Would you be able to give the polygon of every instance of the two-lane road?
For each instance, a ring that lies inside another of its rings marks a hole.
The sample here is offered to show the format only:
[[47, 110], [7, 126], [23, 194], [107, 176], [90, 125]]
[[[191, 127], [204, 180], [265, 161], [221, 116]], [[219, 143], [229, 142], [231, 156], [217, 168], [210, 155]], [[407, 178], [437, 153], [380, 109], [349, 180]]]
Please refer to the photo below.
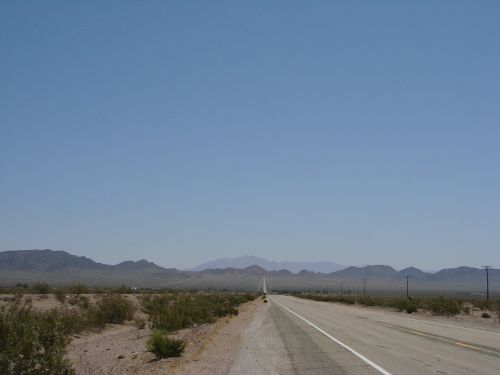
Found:
[[319, 302], [286, 296], [269, 295], [271, 313], [292, 361], [294, 373], [343, 374], [433, 374], [448, 375], [468, 374], [500, 374], [500, 328], [495, 330], [486, 330], [463, 326], [458, 323], [439, 322], [413, 318], [407, 315], [330, 303]]

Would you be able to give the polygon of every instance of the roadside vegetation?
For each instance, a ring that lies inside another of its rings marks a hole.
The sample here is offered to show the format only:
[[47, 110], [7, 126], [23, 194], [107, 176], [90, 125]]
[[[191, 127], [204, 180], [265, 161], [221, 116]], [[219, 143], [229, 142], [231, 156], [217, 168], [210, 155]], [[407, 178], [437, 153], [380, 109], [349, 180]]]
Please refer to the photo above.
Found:
[[192, 294], [178, 293], [176, 294], [152, 295], [146, 295], [142, 297], [143, 310], [149, 317], [150, 324], [154, 331], [147, 345], [148, 350], [155, 354], [156, 358], [163, 358], [180, 356], [184, 349], [185, 345], [183, 341], [170, 338], [167, 335], [180, 329], [186, 328], [205, 323], [212, 323], [218, 318], [230, 315], [237, 315], [238, 311], [237, 307], [241, 304], [252, 300], [257, 297], [252, 294]]
[[[425, 297], [400, 298], [390, 297], [352, 296], [344, 296], [323, 294], [305, 293], [293, 293], [294, 296], [307, 299], [326, 302], [334, 302], [352, 305], [356, 304], [363, 306], [375, 306], [395, 309], [398, 311], [404, 311], [410, 314], [422, 310], [428, 311], [435, 315], [451, 317], [462, 313], [467, 315], [471, 314], [473, 308], [484, 309], [484, 301], [474, 300], [467, 300], [456, 298], [435, 297], [431, 298]], [[489, 306], [500, 311], [500, 301], [492, 301]], [[488, 314], [485, 312], [482, 316], [486, 318]]]
[[34, 311], [30, 302], [22, 302], [18, 300], [9, 306], [0, 308], [0, 373], [6, 375], [29, 374], [52, 375], [67, 375], [74, 374], [71, 364], [65, 357], [66, 353], [65, 347], [69, 341], [67, 327], [64, 316], [57, 311], [43, 312]]
[[[168, 336], [178, 330], [205, 323], [211, 323], [221, 317], [238, 314], [238, 306], [257, 297], [257, 294], [230, 293], [166, 292], [147, 290], [138, 291], [125, 286], [109, 289], [90, 289], [85, 286], [77, 284], [62, 288], [52, 288], [46, 283], [37, 283], [30, 286], [23, 284], [7, 290], [3, 288], [0, 293], [11, 293], [3, 298], [4, 305], [0, 307], [0, 374], [11, 375], [23, 374], [72, 375], [74, 371], [71, 364], [67, 359], [66, 347], [73, 335], [86, 331], [101, 331], [108, 324], [131, 324], [138, 330], [137, 338], [144, 337], [146, 327], [153, 328], [153, 332], [146, 345], [146, 349], [155, 355], [157, 359], [180, 356], [185, 348], [185, 342]], [[35, 309], [32, 300], [32, 294], [45, 298], [50, 294], [54, 294], [59, 306], [46, 311]], [[137, 295], [142, 305], [143, 314], [136, 314], [136, 307], [125, 294], [133, 293]]]
[[196, 324], [211, 323], [218, 318], [230, 315], [238, 315], [237, 307], [243, 303], [254, 299], [256, 295], [248, 294], [211, 294], [207, 295], [187, 294], [167, 294], [163, 295], [143, 296], [142, 301], [144, 311], [148, 314], [152, 328], [160, 329], [169, 332], [190, 327]]
[[150, 338], [147, 343], [147, 350], [155, 355], [156, 359], [168, 358], [173, 357], [177, 357], [181, 356], [185, 348], [185, 342], [182, 340], [167, 337], [166, 335], [159, 331], [155, 331]]

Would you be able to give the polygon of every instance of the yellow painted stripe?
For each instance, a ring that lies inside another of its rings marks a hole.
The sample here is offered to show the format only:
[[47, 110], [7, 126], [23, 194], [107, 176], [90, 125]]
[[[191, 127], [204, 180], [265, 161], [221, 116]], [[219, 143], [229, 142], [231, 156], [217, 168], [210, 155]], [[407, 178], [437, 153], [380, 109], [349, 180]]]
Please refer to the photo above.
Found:
[[419, 335], [428, 337], [432, 337], [433, 336], [429, 335], [416, 331], [408, 329], [406, 329], [406, 331]]
[[474, 346], [459, 342], [455, 342], [455, 344], [461, 346], [470, 348], [478, 350], [482, 350], [480, 349], [482, 348]]

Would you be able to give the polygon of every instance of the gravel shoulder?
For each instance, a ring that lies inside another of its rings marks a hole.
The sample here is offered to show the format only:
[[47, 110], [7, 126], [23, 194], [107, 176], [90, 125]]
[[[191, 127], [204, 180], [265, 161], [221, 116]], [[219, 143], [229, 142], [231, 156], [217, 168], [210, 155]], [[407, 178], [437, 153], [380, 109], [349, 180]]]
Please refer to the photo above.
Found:
[[244, 374], [244, 372], [231, 372], [232, 368], [241, 361], [246, 351], [244, 345], [248, 345], [248, 339], [247, 335], [251, 334], [252, 328], [259, 325], [263, 320], [267, 310], [267, 305], [263, 303], [259, 298], [240, 307], [238, 316], [219, 321], [214, 328], [211, 334], [206, 336], [203, 343], [199, 348], [199, 350], [191, 355], [186, 355], [174, 366], [165, 374], [186, 375], [240, 374]]
[[262, 304], [257, 310], [252, 320], [246, 329], [242, 333], [242, 344], [231, 365], [227, 374], [230, 375], [237, 375], [242, 374], [249, 375], [268, 374], [273, 375], [284, 374], [295, 374], [288, 349], [283, 341], [281, 331], [282, 323], [276, 315], [276, 308], [270, 304]]

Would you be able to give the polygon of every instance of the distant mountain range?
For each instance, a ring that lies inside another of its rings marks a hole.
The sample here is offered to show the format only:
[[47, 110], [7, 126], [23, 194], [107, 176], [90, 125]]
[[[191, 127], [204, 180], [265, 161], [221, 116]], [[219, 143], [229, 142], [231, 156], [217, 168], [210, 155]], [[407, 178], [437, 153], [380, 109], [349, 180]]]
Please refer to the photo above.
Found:
[[133, 261], [125, 261], [115, 265], [106, 265], [92, 260], [83, 256], [76, 256], [63, 251], [55, 251], [47, 249], [45, 250], [28, 250], [8, 251], [0, 252], [0, 270], [9, 271], [49, 272], [57, 272], [75, 270], [126, 271], [159, 272], [165, 269], [151, 262], [145, 260]]
[[220, 258], [200, 265], [190, 270], [193, 271], [202, 271], [207, 269], [224, 268], [244, 268], [256, 265], [268, 271], [272, 271], [287, 270], [293, 273], [297, 273], [303, 270], [325, 273], [331, 273], [345, 268], [346, 267], [329, 261], [319, 262], [295, 262], [285, 261], [277, 262], [254, 256], [245, 255], [240, 257], [232, 258]]
[[[438, 293], [476, 293], [484, 291], [485, 281], [485, 271], [479, 268], [463, 267], [444, 269], [434, 273], [425, 272], [413, 267], [398, 271], [387, 265], [372, 265], [361, 267], [349, 267], [330, 272], [331, 267], [342, 267], [331, 262], [325, 265], [326, 272], [316, 272], [307, 268], [315, 268], [319, 263], [274, 262], [259, 258], [247, 256], [239, 258], [219, 260], [198, 266], [196, 271], [184, 271], [173, 268], [167, 269], [146, 260], [127, 261], [114, 265], [109, 265], [96, 262], [89, 258], [76, 256], [63, 251], [56, 251], [48, 250], [24, 250], [0, 252], [0, 286], [44, 281], [54, 285], [66, 285], [74, 283], [82, 283], [92, 286], [108, 286], [125, 284], [131, 286], [205, 289], [209, 288], [257, 290], [264, 276], [269, 288], [284, 290], [337, 290], [342, 284], [345, 290], [361, 291], [364, 279], [367, 279], [368, 290], [375, 292], [401, 292], [405, 287], [405, 276], [410, 276], [411, 290], [416, 291]], [[500, 295], [500, 269], [490, 269], [490, 283], [492, 294]], [[258, 264], [250, 264], [253, 260]]]

